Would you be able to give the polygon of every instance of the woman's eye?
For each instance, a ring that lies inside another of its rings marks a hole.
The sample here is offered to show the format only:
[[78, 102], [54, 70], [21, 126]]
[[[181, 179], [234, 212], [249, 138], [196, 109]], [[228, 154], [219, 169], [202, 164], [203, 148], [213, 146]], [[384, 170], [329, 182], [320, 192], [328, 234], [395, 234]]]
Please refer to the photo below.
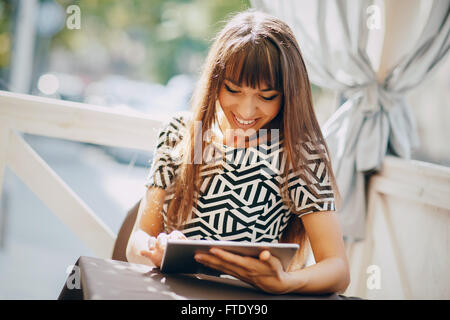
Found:
[[227, 90], [228, 91], [232, 93], [238, 93], [239, 91], [232, 90], [228, 85], [224, 84]]
[[270, 101], [276, 98], [278, 95], [277, 94], [270, 97], [267, 97], [261, 96], [262, 98], [263, 99], [267, 101]]

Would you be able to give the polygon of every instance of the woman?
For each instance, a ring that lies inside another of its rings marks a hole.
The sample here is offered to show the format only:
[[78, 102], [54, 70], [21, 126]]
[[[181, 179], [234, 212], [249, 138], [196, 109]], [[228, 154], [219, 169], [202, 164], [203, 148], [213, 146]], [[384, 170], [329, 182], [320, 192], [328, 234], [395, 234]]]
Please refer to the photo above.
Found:
[[[303, 250], [299, 251], [288, 270], [283, 270], [279, 260], [267, 251], [262, 252], [258, 258], [243, 257], [218, 249], [213, 249], [207, 254], [196, 254], [195, 259], [200, 263], [231, 275], [270, 293], [304, 292], [316, 293], [345, 291], [349, 283], [349, 270], [340, 228], [335, 212], [339, 196], [326, 145], [313, 110], [309, 79], [298, 45], [290, 28], [277, 18], [257, 11], [249, 10], [234, 16], [217, 36], [212, 46], [192, 100], [193, 113], [176, 116], [160, 131], [158, 144], [146, 186], [147, 190], [140, 206], [137, 220], [127, 248], [127, 258], [131, 262], [160, 266], [166, 234], [170, 232], [169, 237], [200, 239], [263, 242], [297, 242]], [[304, 268], [305, 248], [309, 240], [316, 263]]]

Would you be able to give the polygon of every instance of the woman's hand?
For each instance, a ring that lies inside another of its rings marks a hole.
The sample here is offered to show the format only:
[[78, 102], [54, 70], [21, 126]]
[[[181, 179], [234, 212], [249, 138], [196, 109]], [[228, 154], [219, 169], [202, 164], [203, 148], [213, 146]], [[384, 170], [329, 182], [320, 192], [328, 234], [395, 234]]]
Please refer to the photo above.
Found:
[[151, 236], [148, 241], [148, 251], [145, 250], [141, 250], [140, 254], [150, 259], [155, 265], [155, 266], [160, 267], [168, 239], [175, 240], [185, 240], [187, 239], [183, 233], [177, 230], [175, 230], [168, 235], [165, 233], [160, 233], [157, 238]]
[[289, 273], [284, 271], [279, 259], [271, 255], [269, 251], [265, 250], [261, 252], [258, 259], [234, 254], [218, 248], [213, 248], [207, 253], [198, 253], [194, 256], [196, 261], [208, 267], [224, 272], [261, 289], [270, 293], [281, 294], [291, 291], [290, 278]]

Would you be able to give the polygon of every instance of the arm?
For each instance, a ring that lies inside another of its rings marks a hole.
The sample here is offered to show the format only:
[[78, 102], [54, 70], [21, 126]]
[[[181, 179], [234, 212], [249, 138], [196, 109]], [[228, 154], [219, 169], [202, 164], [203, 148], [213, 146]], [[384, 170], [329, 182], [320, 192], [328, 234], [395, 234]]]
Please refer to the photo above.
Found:
[[149, 187], [146, 191], [144, 196], [141, 201], [138, 212], [137, 218], [132, 232], [129, 239], [126, 252], [127, 259], [129, 262], [149, 265], [153, 266], [154, 264], [151, 259], [140, 254], [141, 250], [148, 250], [148, 239], [152, 236], [158, 236], [163, 230], [163, 218], [161, 214], [163, 204], [166, 192], [164, 189], [156, 187]]
[[[138, 263], [159, 266], [163, 254], [165, 249], [165, 242], [169, 239], [184, 239], [184, 235], [174, 231], [167, 236], [164, 232], [164, 223], [162, 214], [162, 210], [165, 199], [168, 186], [172, 185], [176, 170], [177, 164], [173, 157], [172, 152], [177, 144], [183, 139], [184, 115], [176, 115], [163, 125], [158, 134], [158, 138], [157, 145], [154, 151], [152, 163], [146, 184], [148, 187], [139, 207], [137, 218], [131, 235], [128, 243], [126, 253], [128, 261]], [[149, 248], [149, 239], [154, 240], [153, 245]], [[155, 239], [153, 237], [159, 237]]]
[[344, 292], [349, 283], [349, 269], [339, 224], [336, 215], [331, 211], [304, 215], [302, 219], [317, 263], [307, 268], [293, 271], [284, 271], [279, 260], [267, 251], [263, 251], [258, 259], [236, 255], [226, 251], [215, 248], [211, 249], [209, 254], [197, 254], [195, 257], [197, 261], [208, 266], [227, 273], [264, 290], [273, 293], [286, 293], [290, 292], [309, 293], [319, 293]]
[[349, 284], [350, 280], [349, 268], [341, 231], [336, 214], [332, 211], [304, 215], [302, 218], [301, 218], [310, 241], [316, 264], [300, 270], [293, 271], [288, 274], [289, 283], [290, 283], [288, 291], [293, 292], [323, 293], [328, 292], [344, 292]]

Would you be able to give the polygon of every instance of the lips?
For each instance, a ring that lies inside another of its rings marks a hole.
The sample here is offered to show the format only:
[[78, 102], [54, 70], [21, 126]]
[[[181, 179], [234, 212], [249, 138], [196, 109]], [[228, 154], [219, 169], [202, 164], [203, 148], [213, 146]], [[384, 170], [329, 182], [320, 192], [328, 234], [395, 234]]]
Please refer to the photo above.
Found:
[[252, 122], [248, 124], [244, 124], [239, 122], [234, 114], [232, 112], [233, 119], [235, 124], [240, 128], [244, 129], [249, 128], [253, 126], [258, 122], [259, 118], [256, 119]]

